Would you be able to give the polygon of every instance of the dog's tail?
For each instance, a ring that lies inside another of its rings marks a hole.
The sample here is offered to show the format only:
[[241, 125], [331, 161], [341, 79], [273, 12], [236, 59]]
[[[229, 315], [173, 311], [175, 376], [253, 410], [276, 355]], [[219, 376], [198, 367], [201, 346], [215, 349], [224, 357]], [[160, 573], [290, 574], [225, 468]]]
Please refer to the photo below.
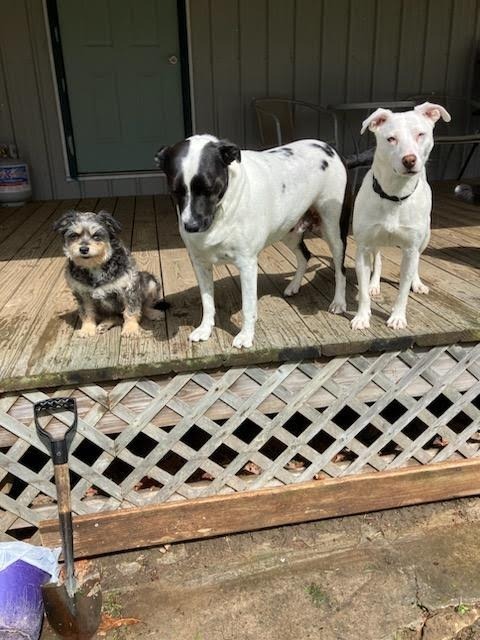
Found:
[[343, 246], [343, 251], [342, 270], [345, 275], [345, 260], [347, 241], [353, 209], [353, 198], [352, 187], [350, 179], [347, 176], [347, 181], [343, 203], [340, 218], [340, 235]]
[[149, 272], [139, 271], [140, 285], [144, 293], [143, 315], [148, 319], [155, 320], [163, 317], [163, 312], [171, 306], [163, 297], [161, 284], [155, 276]]

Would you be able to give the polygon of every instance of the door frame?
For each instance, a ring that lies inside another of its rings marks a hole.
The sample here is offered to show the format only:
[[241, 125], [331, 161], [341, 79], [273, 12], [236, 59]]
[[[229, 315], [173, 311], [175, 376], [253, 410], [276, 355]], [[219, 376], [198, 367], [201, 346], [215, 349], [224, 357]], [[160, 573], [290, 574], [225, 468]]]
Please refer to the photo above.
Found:
[[[79, 173], [78, 169], [72, 120], [64, 62], [57, 6], [57, 0], [42, 0], [43, 4], [46, 30], [52, 76], [55, 94], [66, 176], [66, 181], [78, 181], [149, 177], [157, 175], [158, 171], [135, 171], [95, 173]], [[191, 136], [195, 129], [195, 116], [193, 106], [193, 84], [189, 0], [176, 0], [177, 8], [179, 46], [184, 128], [186, 137]]]

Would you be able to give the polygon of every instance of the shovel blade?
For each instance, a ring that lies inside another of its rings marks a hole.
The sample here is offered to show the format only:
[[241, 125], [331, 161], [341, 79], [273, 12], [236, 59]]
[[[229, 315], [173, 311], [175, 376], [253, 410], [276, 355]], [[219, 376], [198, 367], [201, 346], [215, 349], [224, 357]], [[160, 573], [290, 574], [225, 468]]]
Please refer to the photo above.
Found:
[[78, 587], [71, 598], [64, 584], [48, 583], [42, 586], [42, 591], [46, 615], [50, 625], [59, 637], [66, 640], [90, 640], [95, 634], [100, 623], [102, 600], [99, 577], [93, 577], [88, 579]]

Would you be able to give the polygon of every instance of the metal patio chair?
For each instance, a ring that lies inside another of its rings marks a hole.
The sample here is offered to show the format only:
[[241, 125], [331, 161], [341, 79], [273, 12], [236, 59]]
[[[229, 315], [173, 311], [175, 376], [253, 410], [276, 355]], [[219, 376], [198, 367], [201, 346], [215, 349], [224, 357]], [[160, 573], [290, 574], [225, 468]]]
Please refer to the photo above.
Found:
[[296, 139], [308, 137], [321, 139], [338, 149], [338, 132], [337, 115], [324, 107], [308, 102], [286, 98], [253, 98], [252, 105], [256, 114], [262, 148], [268, 148], [278, 146], [291, 142]]

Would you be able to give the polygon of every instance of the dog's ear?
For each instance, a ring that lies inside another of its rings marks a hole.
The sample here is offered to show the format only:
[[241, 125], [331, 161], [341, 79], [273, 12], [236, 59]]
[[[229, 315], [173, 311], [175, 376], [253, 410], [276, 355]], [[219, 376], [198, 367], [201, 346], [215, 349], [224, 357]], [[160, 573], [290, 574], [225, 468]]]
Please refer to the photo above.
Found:
[[107, 212], [102, 210], [97, 214], [97, 218], [102, 225], [108, 230], [111, 235], [114, 235], [121, 231], [121, 225], [111, 214]]
[[446, 122], [451, 122], [451, 116], [443, 106], [427, 102], [426, 102], [422, 104], [415, 106], [414, 110], [420, 114], [428, 118], [434, 124], [441, 118]]
[[379, 127], [385, 123], [392, 114], [390, 110], [382, 108], [379, 108], [364, 120], [362, 124], [361, 135], [365, 132], [368, 127], [370, 131], [375, 132]]
[[227, 166], [234, 161], [241, 162], [241, 152], [239, 147], [233, 143], [227, 140], [220, 140], [217, 145], [223, 162]]
[[163, 146], [159, 148], [154, 157], [155, 164], [159, 169], [163, 171], [164, 169], [166, 156], [170, 150], [170, 146]]
[[77, 214], [73, 209], [64, 213], [59, 219], [54, 222], [53, 227], [54, 231], [63, 235], [75, 220]]

